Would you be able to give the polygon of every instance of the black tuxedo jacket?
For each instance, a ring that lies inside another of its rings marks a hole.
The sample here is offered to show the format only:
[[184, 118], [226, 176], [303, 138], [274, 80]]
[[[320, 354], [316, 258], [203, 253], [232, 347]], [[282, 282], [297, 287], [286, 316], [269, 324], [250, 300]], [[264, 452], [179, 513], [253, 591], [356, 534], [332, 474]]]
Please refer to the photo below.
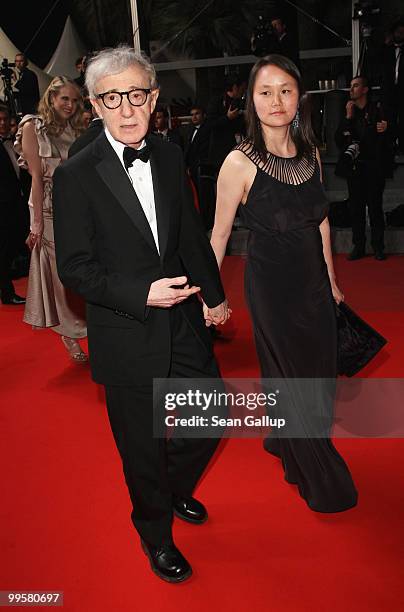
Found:
[[164, 140], [168, 141], [177, 145], [182, 149], [183, 149], [183, 141], [180, 133], [178, 129], [168, 129], [166, 137], [162, 137], [157, 131], [152, 131], [152, 133], [163, 140]]
[[200, 126], [197, 131], [193, 140], [191, 141], [195, 129], [193, 125], [188, 126], [185, 136], [185, 143], [184, 154], [187, 167], [191, 169], [192, 172], [196, 172], [198, 168], [201, 164], [207, 164], [209, 159], [210, 128], [207, 122], [205, 121]]
[[21, 186], [9, 155], [1, 141], [0, 143], [0, 202], [12, 203], [17, 199], [21, 197]]
[[104, 126], [102, 119], [98, 118], [93, 119], [88, 127], [73, 143], [70, 147], [68, 153], [69, 158], [76, 154], [96, 139], [103, 130]]
[[289, 33], [285, 33], [285, 34], [279, 42], [279, 50], [276, 52], [287, 57], [293, 61], [300, 71], [301, 69], [300, 64], [299, 51], [296, 39]]
[[22, 114], [36, 114], [40, 96], [38, 79], [35, 73], [28, 68], [25, 68], [20, 74], [19, 80], [15, 84], [15, 88], [18, 92], [17, 97], [20, 104]]
[[[103, 384], [124, 386], [151, 383], [152, 377], [165, 377], [169, 371], [171, 356], [170, 309], [146, 307], [150, 284], [160, 278], [187, 275], [189, 283], [201, 287], [203, 297], [208, 306], [213, 307], [224, 301], [224, 294], [215, 257], [196, 212], [185, 173], [182, 153], [177, 146], [150, 135], [147, 140], [152, 152], [150, 158], [156, 207], [160, 252], [156, 248], [151, 230], [129, 178], [116, 154], [103, 133], [92, 144], [59, 166], [54, 175], [53, 197], [56, 256], [59, 275], [64, 284], [86, 299], [90, 361], [94, 380]], [[181, 304], [181, 310], [200, 341], [201, 349], [211, 354], [210, 334], [204, 323], [200, 301], [194, 296]]]
[[228, 119], [227, 114], [228, 109], [232, 102], [230, 98], [221, 96], [210, 100], [207, 110], [207, 124], [210, 130], [209, 154], [208, 155], [210, 161], [218, 170], [226, 157], [237, 144], [235, 133], [245, 134], [245, 122], [242, 114], [232, 120]]
[[382, 54], [382, 65], [383, 69], [382, 76], [382, 90], [384, 102], [387, 106], [391, 106], [395, 107], [398, 103], [404, 104], [404, 45], [403, 48], [399, 66], [398, 79], [397, 85], [395, 82], [396, 51], [394, 45], [385, 45]]

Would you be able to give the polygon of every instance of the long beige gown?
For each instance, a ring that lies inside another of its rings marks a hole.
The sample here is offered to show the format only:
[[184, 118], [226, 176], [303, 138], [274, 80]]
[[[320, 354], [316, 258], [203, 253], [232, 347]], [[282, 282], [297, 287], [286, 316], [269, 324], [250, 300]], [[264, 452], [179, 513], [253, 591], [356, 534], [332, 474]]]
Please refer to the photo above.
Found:
[[[73, 338], [82, 338], [87, 335], [86, 324], [84, 318], [84, 304], [82, 300], [64, 287], [58, 277], [56, 265], [53, 225], [52, 194], [52, 180], [53, 174], [58, 165], [67, 158], [69, 148], [76, 137], [73, 128], [68, 124], [67, 128], [58, 136], [49, 135], [40, 116], [26, 115], [21, 122], [16, 136], [15, 149], [20, 156], [19, 163], [22, 167], [29, 168], [23, 156], [22, 145], [22, 130], [24, 125], [30, 121], [34, 123], [42, 166], [44, 192], [43, 207], [44, 230], [40, 247], [36, 245], [32, 251], [25, 309], [23, 320], [36, 328], [52, 328], [56, 333]], [[32, 193], [29, 202], [31, 218], [33, 214]]]

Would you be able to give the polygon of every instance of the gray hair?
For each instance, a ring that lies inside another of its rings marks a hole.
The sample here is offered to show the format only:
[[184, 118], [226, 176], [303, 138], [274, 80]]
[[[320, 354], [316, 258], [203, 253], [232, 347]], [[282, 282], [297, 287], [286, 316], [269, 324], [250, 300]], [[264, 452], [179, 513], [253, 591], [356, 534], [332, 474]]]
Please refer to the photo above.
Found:
[[142, 51], [138, 51], [126, 45], [121, 45], [115, 48], [107, 48], [102, 50], [92, 57], [89, 61], [86, 68], [85, 79], [86, 86], [88, 90], [90, 98], [94, 98], [97, 92], [95, 91], [97, 82], [106, 76], [118, 74], [124, 71], [134, 65], [140, 66], [149, 76], [151, 89], [157, 88], [158, 86], [155, 68], [148, 58]]

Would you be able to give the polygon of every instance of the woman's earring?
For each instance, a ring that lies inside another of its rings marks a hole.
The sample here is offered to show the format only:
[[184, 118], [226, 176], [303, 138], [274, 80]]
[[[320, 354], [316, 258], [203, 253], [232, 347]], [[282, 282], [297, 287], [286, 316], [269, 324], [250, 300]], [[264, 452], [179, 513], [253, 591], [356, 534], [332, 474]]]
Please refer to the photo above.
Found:
[[298, 108], [295, 116], [292, 122], [292, 126], [294, 129], [298, 129], [300, 122], [300, 115], [299, 110]]

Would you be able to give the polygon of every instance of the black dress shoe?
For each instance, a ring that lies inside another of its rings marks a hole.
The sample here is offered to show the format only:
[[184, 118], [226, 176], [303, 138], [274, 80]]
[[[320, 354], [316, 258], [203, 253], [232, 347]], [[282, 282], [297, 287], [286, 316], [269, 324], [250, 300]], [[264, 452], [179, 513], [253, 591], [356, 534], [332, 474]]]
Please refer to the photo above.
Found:
[[151, 568], [154, 573], [163, 580], [172, 583], [176, 583], [181, 582], [189, 578], [192, 574], [192, 568], [188, 562], [174, 544], [167, 544], [159, 547], [151, 545], [141, 539], [142, 548], [149, 559]]
[[386, 258], [386, 256], [382, 250], [377, 250], [379, 251], [375, 251], [374, 258], [379, 261], [384, 261]]
[[2, 297], [1, 300], [4, 305], [22, 305], [26, 303], [26, 299], [22, 297], [15, 294], [14, 295], [5, 297]]
[[182, 497], [174, 496], [173, 501], [173, 510], [175, 515], [185, 521], [195, 524], [202, 524], [207, 520], [208, 516], [207, 510], [201, 502], [192, 497]]
[[360, 249], [356, 247], [354, 247], [354, 248], [347, 258], [348, 261], [352, 261], [360, 259], [366, 256], [364, 249]]

